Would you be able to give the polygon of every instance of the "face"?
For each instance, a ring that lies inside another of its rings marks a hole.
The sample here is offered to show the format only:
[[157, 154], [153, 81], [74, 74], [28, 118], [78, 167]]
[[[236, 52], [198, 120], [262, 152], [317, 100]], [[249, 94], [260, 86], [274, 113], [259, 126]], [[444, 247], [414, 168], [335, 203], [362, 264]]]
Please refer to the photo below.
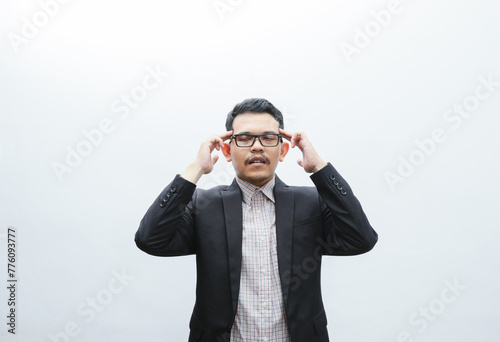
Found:
[[[278, 162], [283, 161], [289, 149], [289, 142], [281, 142], [275, 147], [263, 147], [258, 139], [256, 139], [252, 147], [237, 147], [234, 140], [229, 143], [225, 142], [222, 151], [228, 162], [231, 161], [238, 177], [250, 183], [259, 187], [264, 185], [273, 178]], [[250, 134], [279, 133], [279, 123], [273, 116], [267, 113], [244, 113], [236, 116], [233, 122], [233, 134], [239, 134], [246, 133]], [[254, 162], [260, 158], [263, 162]]]

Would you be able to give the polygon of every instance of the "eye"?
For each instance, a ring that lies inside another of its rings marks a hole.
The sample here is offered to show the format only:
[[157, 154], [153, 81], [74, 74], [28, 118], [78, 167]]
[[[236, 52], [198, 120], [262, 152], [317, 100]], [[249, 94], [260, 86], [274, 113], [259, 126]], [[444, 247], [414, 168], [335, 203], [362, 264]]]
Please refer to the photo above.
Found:
[[241, 135], [243, 136], [238, 136], [237, 138], [239, 142], [243, 142], [250, 141], [253, 137], [246, 135]]

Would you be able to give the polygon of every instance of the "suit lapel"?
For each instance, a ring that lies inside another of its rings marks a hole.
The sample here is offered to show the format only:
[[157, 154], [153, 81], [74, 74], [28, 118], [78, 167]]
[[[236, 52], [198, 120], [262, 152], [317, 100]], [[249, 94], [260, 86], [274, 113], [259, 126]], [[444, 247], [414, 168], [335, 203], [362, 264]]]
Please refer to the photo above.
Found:
[[276, 222], [277, 251], [280, 276], [283, 296], [285, 305], [287, 303], [292, 263], [292, 250], [293, 228], [294, 206], [294, 194], [286, 184], [284, 183], [276, 176], [276, 180], [274, 192], [275, 196]]
[[236, 313], [239, 293], [241, 268], [242, 254], [242, 199], [241, 191], [235, 179], [230, 186], [221, 192], [223, 203], [226, 226], [227, 242], [228, 248], [229, 266], [231, 289], [233, 309], [233, 313]]

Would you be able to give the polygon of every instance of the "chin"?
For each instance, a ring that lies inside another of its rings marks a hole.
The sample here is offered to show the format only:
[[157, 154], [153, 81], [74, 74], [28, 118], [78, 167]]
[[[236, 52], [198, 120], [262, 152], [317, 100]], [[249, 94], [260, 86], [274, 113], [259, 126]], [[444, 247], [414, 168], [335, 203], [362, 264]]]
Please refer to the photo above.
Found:
[[269, 180], [273, 177], [274, 171], [270, 169], [270, 165], [266, 165], [257, 169], [245, 168], [239, 172], [237, 172], [237, 176], [241, 179], [246, 180], [246, 181], [255, 185], [257, 183], [259, 184], [263, 182], [267, 182]]
[[260, 173], [256, 173], [258, 174], [253, 174], [249, 175], [246, 177], [247, 181], [253, 184], [259, 184], [264, 183], [268, 181], [272, 178], [272, 175], [268, 174]]

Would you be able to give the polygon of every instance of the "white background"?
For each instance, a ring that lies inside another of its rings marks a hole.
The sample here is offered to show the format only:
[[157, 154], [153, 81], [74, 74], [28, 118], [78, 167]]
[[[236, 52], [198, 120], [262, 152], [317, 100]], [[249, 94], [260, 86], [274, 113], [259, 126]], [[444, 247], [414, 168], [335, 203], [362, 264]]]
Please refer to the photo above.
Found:
[[[0, 323], [0, 341], [186, 341], [196, 282], [194, 257], [154, 258], [137, 249], [132, 238], [144, 213], [163, 188], [194, 159], [200, 143], [211, 134], [223, 132], [226, 115], [238, 101], [251, 97], [265, 97], [285, 113], [286, 129], [305, 131], [322, 157], [333, 163], [354, 189], [380, 239], [373, 252], [357, 257], [325, 257], [323, 265], [323, 294], [332, 342], [456, 341], [498, 341], [499, 291], [499, 150], [500, 66], [498, 1], [401, 0], [392, 15], [375, 21], [376, 13], [386, 13], [390, 1], [307, 1], [221, 0], [232, 9], [218, 13], [212, 0], [184, 1], [75, 0], [53, 7], [41, 6], [49, 0], [2, 0], [0, 7], [0, 190], [1, 284], [0, 316], [7, 317], [7, 228], [17, 228], [16, 336], [7, 332], [8, 324]], [[292, 150], [276, 172], [289, 185], [313, 185], [308, 176], [296, 163], [300, 151]], [[201, 188], [231, 181], [231, 168], [222, 158], [213, 173], [200, 181]], [[145, 93], [140, 88], [150, 68], [169, 73]], [[127, 116], [115, 108], [125, 95], [137, 99]], [[79, 147], [86, 154], [69, 167], [66, 158]], [[454, 111], [454, 106], [466, 103], [470, 110], [464, 119]], [[112, 125], [112, 132], [95, 134], [102, 120]], [[494, 85], [488, 93], [480, 80], [491, 78]], [[429, 143], [434, 130], [441, 132], [439, 142]], [[95, 132], [93, 146], [83, 132]], [[64, 173], [54, 171], [55, 165], [68, 167]], [[357, 52], [342, 52], [348, 43]], [[388, 181], [388, 175], [400, 177], [396, 183]], [[27, 21], [38, 24], [29, 32]], [[483, 99], [474, 97], [478, 86]]]

